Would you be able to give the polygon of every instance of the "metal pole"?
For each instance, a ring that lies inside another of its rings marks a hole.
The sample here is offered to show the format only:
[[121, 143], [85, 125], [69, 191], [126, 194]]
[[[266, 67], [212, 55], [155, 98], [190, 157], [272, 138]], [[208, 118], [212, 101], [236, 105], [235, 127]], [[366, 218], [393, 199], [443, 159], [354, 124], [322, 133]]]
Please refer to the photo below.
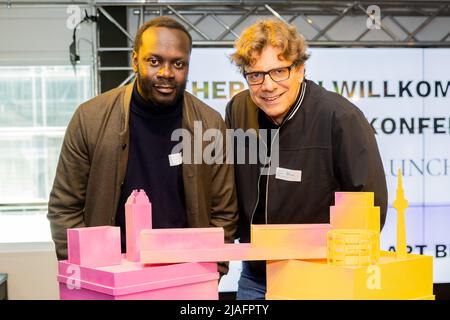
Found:
[[411, 40], [416, 34], [422, 30], [433, 20], [434, 20], [437, 15], [443, 10], [448, 7], [448, 4], [441, 6], [439, 9], [430, 16], [420, 25], [415, 29], [405, 41], [407, 42]]
[[[411, 32], [404, 27], [395, 17], [391, 16], [389, 18], [405, 33], [406, 33], [407, 36], [411, 36]], [[417, 41], [417, 40], [413, 35], [412, 39], [415, 41]]]
[[[428, 41], [412, 42], [408, 43], [401, 41], [326, 41], [321, 40], [317, 41], [308, 41], [308, 45], [311, 47], [406, 47], [413, 47], [418, 48], [425, 47], [429, 47], [450, 48], [450, 41]], [[223, 40], [221, 41], [194, 41], [193, 44], [194, 47], [224, 47], [231, 48], [235, 41]]]
[[128, 71], [132, 70], [132, 67], [101, 67], [100, 65], [99, 70], [102, 71]]
[[123, 81], [121, 82], [123, 83], [119, 84], [119, 87], [123, 86], [129, 83], [130, 80], [135, 77], [135, 73], [134, 72], [132, 73]]
[[15, 1], [10, 0], [6, 1], [0, 1], [0, 5], [5, 7], [8, 8], [18, 8], [16, 7], [24, 8], [28, 7], [49, 8], [62, 7], [66, 7], [69, 5], [87, 6], [91, 5], [91, 1], [55, 1], [36, 2], [30, 1]]
[[[98, 46], [99, 46], [98, 41], [98, 23], [96, 22], [95, 21], [92, 27], [92, 49], [93, 47], [92, 60], [93, 82], [93, 96], [97, 96], [99, 94], [100, 90], [100, 76], [98, 68], [99, 67]], [[95, 6], [93, 6], [92, 9], [92, 15], [97, 16], [97, 10]]]
[[138, 28], [144, 24], [145, 14], [145, 8], [146, 7], [142, 6], [140, 11], [139, 20], [139, 24]]
[[[232, 29], [236, 28], [237, 26], [247, 19], [248, 16], [256, 11], [257, 7], [253, 7], [252, 9], [248, 11], [245, 15], [242, 16], [232, 24], [229, 28]], [[230, 31], [226, 30], [221, 34], [220, 34], [216, 40], [222, 40], [229, 32]]]
[[282, 16], [267, 4], [265, 4], [264, 7], [269, 11], [277, 18], [285, 23], [288, 23]]
[[[208, 16], [207, 14], [203, 14], [192, 24], [195, 26], [199, 25], [197, 24], [199, 23], [203, 20]], [[190, 26], [188, 26], [187, 30], [188, 32], [193, 29], [192, 28], [191, 26]]]
[[99, 47], [98, 50], [100, 52], [118, 52], [129, 51], [133, 51], [133, 48], [131, 47]]
[[187, 19], [182, 15], [175, 10], [172, 6], [168, 5], [167, 8], [172, 11], [175, 15], [188, 25], [200, 35], [206, 40], [210, 40], [210, 38], [195, 26]]
[[341, 12], [341, 14], [337, 17], [316, 35], [312, 40], [317, 40], [321, 37], [336, 24], [352, 9], [354, 8], [355, 4], [351, 4], [353, 5], [350, 5]]
[[134, 39], [118, 22], [103, 8], [102, 7], [98, 7], [98, 10], [112, 23], [131, 41], [133, 44]]
[[[303, 14], [299, 15], [299, 16], [318, 32], [322, 32], [321, 31], [320, 27], [315, 24], [312, 20], [312, 19], [305, 15], [306, 14]], [[323, 35], [326, 39], [331, 41], [331, 38], [326, 34]]]
[[440, 41], [442, 42], [446, 41], [446, 39], [450, 36], [450, 32], [446, 34]]
[[239, 37], [231, 28], [215, 15], [216, 14], [211, 14], [211, 17], [218, 23], [223, 27], [229, 32], [230, 32], [237, 38]]

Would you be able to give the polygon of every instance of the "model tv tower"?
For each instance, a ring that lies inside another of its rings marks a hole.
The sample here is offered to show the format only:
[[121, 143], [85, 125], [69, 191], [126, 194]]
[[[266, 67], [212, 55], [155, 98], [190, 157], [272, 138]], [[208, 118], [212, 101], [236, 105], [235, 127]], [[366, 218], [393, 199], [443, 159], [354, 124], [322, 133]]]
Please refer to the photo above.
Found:
[[397, 259], [402, 259], [406, 257], [407, 253], [406, 240], [405, 215], [405, 211], [408, 206], [408, 203], [404, 195], [404, 192], [402, 184], [402, 178], [401, 171], [399, 168], [398, 173], [398, 181], [396, 198], [393, 205], [397, 212], [397, 234], [396, 255]]

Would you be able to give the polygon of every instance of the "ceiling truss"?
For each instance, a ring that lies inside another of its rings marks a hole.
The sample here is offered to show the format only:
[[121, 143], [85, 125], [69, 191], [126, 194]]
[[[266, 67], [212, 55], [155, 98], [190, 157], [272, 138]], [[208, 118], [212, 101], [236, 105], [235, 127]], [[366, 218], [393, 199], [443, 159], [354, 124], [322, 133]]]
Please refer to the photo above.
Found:
[[[450, 1], [369, 1], [365, 0], [355, 1], [255, 1], [233, 0], [215, 1], [207, 0], [191, 1], [151, 0], [143, 1], [129, 0], [115, 1], [111, 0], [83, 1], [30, 1], [8, 0], [0, 2], [0, 6], [50, 6], [76, 4], [91, 7], [93, 14], [102, 16], [112, 23], [112, 29], [125, 35], [129, 41], [129, 47], [108, 48], [99, 46], [99, 39], [95, 39], [94, 60], [95, 77], [100, 81], [100, 72], [109, 71], [131, 70], [131, 66], [102, 66], [100, 57], [103, 52], [124, 51], [131, 52], [135, 30], [128, 30], [117, 22], [108, 12], [106, 6], [125, 6], [137, 20], [136, 27], [152, 17], [163, 15], [172, 16], [184, 24], [192, 35], [194, 47], [231, 47], [243, 28], [259, 18], [275, 18], [296, 25], [302, 32], [310, 47], [450, 47]], [[377, 23], [370, 28], [368, 22], [375, 22], [375, 12], [368, 9], [374, 5], [379, 9]], [[121, 84], [125, 84], [131, 80], [134, 75], [130, 74]], [[434, 31], [440, 24], [439, 33]], [[442, 34], [442, 25], [446, 26]]]

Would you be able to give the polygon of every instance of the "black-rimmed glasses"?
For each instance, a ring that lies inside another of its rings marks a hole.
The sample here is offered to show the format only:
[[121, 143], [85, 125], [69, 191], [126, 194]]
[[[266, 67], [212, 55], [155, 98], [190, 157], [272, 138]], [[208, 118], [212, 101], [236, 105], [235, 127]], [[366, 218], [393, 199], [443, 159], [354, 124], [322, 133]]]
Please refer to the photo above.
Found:
[[273, 81], [278, 82], [283, 81], [289, 79], [291, 70], [296, 64], [295, 62], [289, 66], [277, 68], [272, 69], [268, 71], [264, 71], [248, 72], [249, 73], [244, 72], [244, 76], [246, 80], [249, 85], [260, 85], [264, 83], [266, 74], [268, 74]]

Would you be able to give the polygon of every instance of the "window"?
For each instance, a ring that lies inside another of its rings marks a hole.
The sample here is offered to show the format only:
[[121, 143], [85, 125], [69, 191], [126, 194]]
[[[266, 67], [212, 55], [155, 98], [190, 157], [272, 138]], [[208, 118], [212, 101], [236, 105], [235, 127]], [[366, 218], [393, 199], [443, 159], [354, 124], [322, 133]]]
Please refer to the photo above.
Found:
[[73, 68], [69, 66], [41, 66], [37, 67], [0, 67], [0, 243], [9, 237], [6, 233], [16, 232], [21, 228], [7, 227], [8, 224], [13, 223], [13, 216], [22, 216], [26, 213], [45, 217], [46, 211], [46, 205], [53, 181], [60, 150], [66, 127], [77, 106], [92, 96], [91, 68], [87, 66], [78, 66], [75, 75]]

